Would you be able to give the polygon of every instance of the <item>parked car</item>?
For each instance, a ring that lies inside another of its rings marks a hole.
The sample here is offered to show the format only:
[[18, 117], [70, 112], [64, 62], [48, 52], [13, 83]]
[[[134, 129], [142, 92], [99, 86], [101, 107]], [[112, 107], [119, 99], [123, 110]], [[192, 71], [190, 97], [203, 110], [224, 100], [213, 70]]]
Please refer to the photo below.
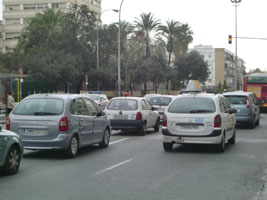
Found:
[[5, 174], [9, 174], [8, 175], [17, 173], [19, 169], [20, 165], [21, 159], [23, 156], [23, 145], [21, 136], [14, 132], [3, 129], [1, 125], [0, 126], [0, 168], [2, 168]]
[[160, 116], [160, 120], [162, 121], [164, 113], [164, 112], [169, 104], [172, 100], [173, 98], [174, 100], [175, 96], [169, 95], [159, 95], [161, 96], [157, 96], [153, 97], [149, 100], [153, 107], [157, 108], [158, 112]]
[[171, 151], [174, 143], [183, 144], [189, 143], [194, 144], [215, 144], [216, 148], [219, 152], [223, 152], [225, 149], [225, 143], [228, 142], [234, 145], [236, 136], [234, 109], [230, 105], [226, 98], [221, 95], [202, 93], [187, 93], [189, 94], [178, 95], [170, 104], [166, 110], [164, 116], [162, 125], [163, 143], [163, 147], [165, 151]]
[[160, 94], [147, 94], [143, 97], [146, 98], [148, 100], [149, 100], [153, 97], [158, 96], [160, 96]]
[[22, 136], [25, 149], [38, 149], [42, 150], [49, 149], [58, 149], [65, 150], [67, 155], [74, 158], [77, 154], [79, 148], [88, 145], [98, 143], [100, 147], [107, 147], [109, 144], [111, 130], [110, 123], [106, 116], [94, 101], [84, 95], [78, 94], [37, 94], [26, 97], [13, 109], [8, 118], [6, 128], [18, 133]]
[[242, 125], [247, 125], [251, 128], [253, 128], [260, 123], [260, 111], [259, 104], [258, 102], [255, 94], [251, 92], [235, 91], [236, 92], [231, 92], [223, 93], [223, 94], [227, 99], [230, 103], [232, 108], [236, 109], [237, 111], [235, 114], [237, 124]]
[[97, 104], [104, 110], [106, 106], [109, 102], [109, 101], [106, 95], [104, 94], [88, 94], [86, 95], [97, 103], [95, 104]]
[[147, 99], [138, 97], [118, 97], [111, 99], [105, 110], [106, 113], [111, 122], [112, 129], [117, 130], [138, 130], [142, 136], [145, 134], [147, 128], [154, 128], [155, 131], [158, 131], [159, 129], [160, 118], [158, 113], [155, 108], [153, 108], [151, 104]]

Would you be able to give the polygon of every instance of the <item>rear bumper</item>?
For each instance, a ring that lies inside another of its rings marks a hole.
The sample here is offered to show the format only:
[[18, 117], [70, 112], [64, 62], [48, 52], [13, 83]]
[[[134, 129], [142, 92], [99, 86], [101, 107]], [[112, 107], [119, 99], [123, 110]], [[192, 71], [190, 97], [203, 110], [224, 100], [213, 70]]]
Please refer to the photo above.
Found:
[[68, 148], [70, 140], [70, 135], [66, 134], [59, 134], [56, 139], [50, 140], [23, 140], [24, 149], [40, 150], [51, 149], [62, 149], [64, 150]]
[[177, 143], [181, 144], [185, 143], [190, 144], [219, 144], [221, 141], [222, 135], [222, 131], [221, 129], [215, 130], [210, 134], [201, 136], [189, 135], [177, 135], [171, 134], [167, 128], [162, 128], [163, 140], [163, 142], [170, 143]]
[[254, 120], [253, 116], [235, 116], [236, 120], [236, 123], [239, 124], [246, 124], [252, 122]]
[[117, 120], [111, 119], [110, 121], [112, 129], [114, 130], [118, 130], [120, 129], [125, 130], [129, 130], [140, 129], [142, 127], [143, 123], [143, 121], [139, 120]]

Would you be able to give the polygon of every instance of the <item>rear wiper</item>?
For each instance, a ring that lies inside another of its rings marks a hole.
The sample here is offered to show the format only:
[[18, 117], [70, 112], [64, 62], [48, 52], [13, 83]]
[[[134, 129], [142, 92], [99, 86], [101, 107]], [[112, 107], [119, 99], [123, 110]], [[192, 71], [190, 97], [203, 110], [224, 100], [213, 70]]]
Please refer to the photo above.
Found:
[[190, 113], [211, 113], [213, 111], [209, 110], [191, 110]]
[[56, 113], [46, 112], [34, 112], [34, 115], [58, 115]]

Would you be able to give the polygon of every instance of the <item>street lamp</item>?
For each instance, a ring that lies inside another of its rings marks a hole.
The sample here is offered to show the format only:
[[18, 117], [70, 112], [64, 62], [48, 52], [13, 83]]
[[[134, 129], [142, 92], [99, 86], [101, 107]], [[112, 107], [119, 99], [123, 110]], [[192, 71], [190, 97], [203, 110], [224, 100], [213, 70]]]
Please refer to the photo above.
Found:
[[119, 13], [119, 17], [118, 32], [118, 96], [121, 96], [121, 81], [120, 66], [120, 39], [121, 23], [121, 11], [122, 5], [124, 0], [122, 0], [120, 6]]
[[232, 3], [234, 3], [235, 9], [235, 80], [234, 82], [236, 91], [238, 89], [237, 86], [237, 80], [238, 82], [237, 77], [238, 79], [237, 72], [238, 65], [237, 50], [237, 7], [239, 4], [240, 2], [241, 4], [241, 0], [231, 0]]
[[[117, 9], [107, 9], [103, 11], [102, 11], [98, 17], [97, 24], [97, 69], [99, 69], [99, 26], [101, 18], [101, 16], [104, 12], [109, 11], [119, 12], [119, 10]], [[97, 84], [97, 88], [99, 91], [99, 81]]]

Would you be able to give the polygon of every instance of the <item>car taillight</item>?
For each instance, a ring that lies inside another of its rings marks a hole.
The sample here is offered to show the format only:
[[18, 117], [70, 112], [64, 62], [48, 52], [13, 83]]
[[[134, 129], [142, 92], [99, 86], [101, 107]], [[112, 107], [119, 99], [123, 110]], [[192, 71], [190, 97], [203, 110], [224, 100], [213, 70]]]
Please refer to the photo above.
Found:
[[139, 111], [136, 115], [136, 120], [142, 120], [142, 113], [140, 112]]
[[247, 108], [250, 108], [249, 99], [248, 101], [248, 96], [246, 96]]
[[10, 120], [9, 115], [6, 120], [6, 130], [10, 130]]
[[163, 119], [162, 126], [167, 127], [167, 117], [164, 113]]
[[60, 119], [59, 124], [59, 131], [68, 131], [69, 128], [68, 117], [64, 117]]
[[221, 126], [221, 116], [220, 115], [216, 115], [214, 119], [214, 128], [220, 128]]

